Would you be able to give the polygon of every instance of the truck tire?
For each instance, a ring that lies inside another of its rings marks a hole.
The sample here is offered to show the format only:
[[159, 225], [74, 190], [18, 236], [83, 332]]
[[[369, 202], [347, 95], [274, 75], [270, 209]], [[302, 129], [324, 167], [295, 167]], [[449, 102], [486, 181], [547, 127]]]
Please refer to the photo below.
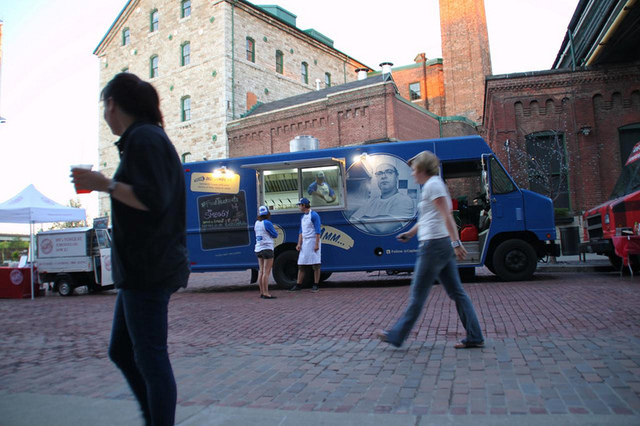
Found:
[[321, 272], [320, 278], [320, 282], [324, 282], [329, 279], [332, 274], [331, 272]]
[[61, 296], [71, 296], [74, 291], [73, 281], [71, 277], [67, 275], [64, 275], [57, 278], [55, 282], [56, 287], [58, 292]]
[[272, 272], [273, 277], [276, 282], [279, 289], [289, 289], [296, 285], [298, 266], [297, 267], [298, 252], [294, 250], [287, 250], [277, 256], [275, 259]]
[[512, 239], [502, 242], [496, 249], [493, 256], [493, 266], [498, 277], [504, 281], [521, 281], [530, 279], [537, 267], [537, 256], [536, 252], [532, 246], [524, 240], [516, 239]]

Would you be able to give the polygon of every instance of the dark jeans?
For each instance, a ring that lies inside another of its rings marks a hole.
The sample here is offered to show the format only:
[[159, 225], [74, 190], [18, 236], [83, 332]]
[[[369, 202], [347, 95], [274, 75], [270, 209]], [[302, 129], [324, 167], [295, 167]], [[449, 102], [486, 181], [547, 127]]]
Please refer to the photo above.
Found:
[[169, 358], [167, 347], [168, 321], [168, 304], [171, 296], [178, 288], [167, 289], [143, 290], [120, 289], [117, 294], [109, 353], [110, 358], [122, 372], [139, 403], [147, 425], [174, 425], [177, 394], [176, 384]]
[[449, 297], [454, 300], [459, 317], [467, 333], [465, 341], [471, 343], [480, 343], [484, 340], [476, 314], [472, 303], [465, 291], [460, 280], [455, 256], [449, 237], [425, 241], [420, 245], [411, 285], [411, 295], [409, 304], [402, 316], [388, 333], [387, 341], [396, 346], [402, 345], [420, 315], [431, 288], [437, 277], [445, 289]]

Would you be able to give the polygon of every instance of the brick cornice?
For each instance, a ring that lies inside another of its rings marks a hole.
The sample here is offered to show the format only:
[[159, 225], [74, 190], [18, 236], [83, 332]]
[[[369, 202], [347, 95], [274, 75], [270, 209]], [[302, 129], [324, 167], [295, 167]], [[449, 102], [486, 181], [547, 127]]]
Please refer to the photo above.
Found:
[[590, 71], [558, 73], [542, 75], [532, 75], [501, 79], [487, 79], [487, 94], [493, 93], [528, 90], [538, 90], [567, 87], [579, 84], [580, 85], [590, 84], [595, 85], [601, 85], [602, 83], [628, 80], [640, 82], [640, 70], [638, 66], [628, 68]]

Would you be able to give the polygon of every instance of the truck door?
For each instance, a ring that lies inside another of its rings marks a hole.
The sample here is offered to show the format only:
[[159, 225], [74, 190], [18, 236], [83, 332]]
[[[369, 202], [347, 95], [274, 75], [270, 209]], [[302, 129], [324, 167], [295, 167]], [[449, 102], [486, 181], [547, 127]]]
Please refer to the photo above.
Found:
[[113, 285], [112, 273], [111, 252], [111, 237], [108, 229], [96, 229], [95, 231], [99, 249], [99, 254], [93, 258], [94, 264], [95, 278], [97, 283], [102, 286]]
[[494, 155], [490, 154], [482, 154], [483, 168], [483, 183], [485, 192], [487, 195], [491, 210], [491, 234], [509, 231], [521, 231], [525, 228], [523, 204], [523, 196], [519, 189]]

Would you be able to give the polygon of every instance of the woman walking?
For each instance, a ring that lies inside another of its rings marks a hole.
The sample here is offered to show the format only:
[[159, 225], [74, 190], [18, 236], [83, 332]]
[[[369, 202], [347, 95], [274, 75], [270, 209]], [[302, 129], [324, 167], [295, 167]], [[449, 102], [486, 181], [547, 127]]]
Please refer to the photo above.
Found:
[[451, 299], [455, 301], [457, 312], [467, 334], [466, 338], [454, 346], [456, 349], [480, 347], [484, 346], [484, 340], [472, 302], [462, 287], [458, 272], [456, 258], [463, 260], [467, 253], [459, 239], [456, 225], [451, 210], [451, 200], [447, 187], [439, 175], [439, 159], [430, 151], [424, 151], [409, 160], [409, 164], [412, 168], [412, 175], [417, 183], [423, 186], [419, 209], [419, 220], [409, 231], [397, 235], [397, 239], [402, 242], [407, 242], [417, 234], [419, 241], [419, 249], [411, 285], [411, 294], [408, 306], [402, 316], [390, 330], [377, 332], [378, 338], [399, 348], [407, 337], [419, 316], [433, 284], [438, 278]]
[[255, 251], [259, 264], [258, 281], [261, 299], [276, 299], [275, 296], [270, 295], [268, 287], [270, 275], [274, 260], [274, 239], [279, 235], [270, 220], [271, 215], [269, 209], [265, 206], [259, 206], [258, 217], [255, 223], [254, 228], [256, 238]]
[[104, 109], [104, 118], [114, 135], [121, 136], [116, 145], [121, 160], [112, 179], [97, 171], [77, 170], [72, 175], [78, 188], [108, 192], [111, 197], [113, 234], [112, 254], [113, 278], [118, 292], [115, 303], [114, 316], [109, 353], [111, 359], [122, 372], [138, 401], [147, 425], [174, 425], [177, 396], [176, 384], [167, 349], [168, 319], [168, 306], [171, 295], [181, 287], [186, 287], [190, 271], [186, 245], [186, 199], [184, 173], [176, 150], [163, 129], [163, 121], [158, 94], [151, 84], [130, 73], [119, 73], [109, 82], [101, 93]]

